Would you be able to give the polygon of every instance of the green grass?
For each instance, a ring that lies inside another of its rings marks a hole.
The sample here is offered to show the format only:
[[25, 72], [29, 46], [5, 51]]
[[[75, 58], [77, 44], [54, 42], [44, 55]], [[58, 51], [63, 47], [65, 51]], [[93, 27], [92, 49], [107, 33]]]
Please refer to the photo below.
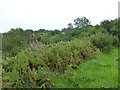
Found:
[[[66, 75], [54, 75], [52, 82], [54, 83], [54, 87], [58, 87], [59, 88], [63, 87], [63, 88], [67, 87], [72, 88], [77, 88], [75, 87], [84, 88], [113, 88], [118, 87], [118, 49], [114, 49], [112, 50], [108, 54], [106, 53], [99, 53], [96, 57], [95, 59], [92, 59], [85, 62], [79, 65], [77, 69], [75, 70], [68, 70]], [[69, 76], [66, 76], [67, 75]]]

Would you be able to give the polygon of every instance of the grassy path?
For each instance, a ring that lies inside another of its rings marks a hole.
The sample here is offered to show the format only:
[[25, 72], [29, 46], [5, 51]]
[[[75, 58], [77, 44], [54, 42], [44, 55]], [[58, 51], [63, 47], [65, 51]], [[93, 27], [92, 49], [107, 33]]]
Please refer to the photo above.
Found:
[[93, 59], [87, 62], [80, 65], [76, 71], [76, 72], [80, 74], [80, 86], [83, 87], [106, 87], [104, 88], [112, 87], [110, 88], [115, 87], [119, 86], [118, 85], [118, 51], [119, 50], [115, 49], [113, 50], [108, 54], [103, 53], [97, 56], [96, 59]]
[[100, 53], [100, 54], [96, 56], [96, 58], [85, 62], [85, 63], [80, 64], [76, 70], [69, 70], [69, 74], [65, 74], [70, 76], [59, 75], [54, 75], [53, 80], [54, 85], [55, 83], [55, 87], [64, 87], [68, 88], [67, 87], [71, 88], [73, 87], [77, 88], [75, 87], [82, 88], [102, 88], [100, 87], [109, 88], [113, 88], [118, 87], [118, 49], [114, 49], [108, 54], [104, 53]]

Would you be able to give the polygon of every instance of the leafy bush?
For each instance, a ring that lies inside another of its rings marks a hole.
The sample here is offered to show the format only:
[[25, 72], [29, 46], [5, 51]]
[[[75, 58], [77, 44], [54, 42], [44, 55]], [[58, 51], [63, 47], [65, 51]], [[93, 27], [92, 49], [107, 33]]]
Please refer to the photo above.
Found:
[[[85, 39], [81, 40], [77, 39], [70, 42], [64, 42], [62, 41], [56, 44], [53, 44], [50, 46], [39, 43], [37, 44], [33, 43], [26, 49], [25, 50], [21, 50], [15, 57], [7, 58], [4, 60], [3, 65], [3, 87], [43, 87], [41, 86], [46, 87], [49, 85], [51, 85], [50, 82], [49, 78], [47, 75], [51, 73], [59, 73], [63, 74], [67, 68], [68, 67], [70, 67], [74, 69], [84, 60], [91, 58], [93, 58], [95, 54], [94, 51], [95, 53], [93, 46], [90, 42]], [[14, 77], [15, 76], [17, 77]], [[18, 77], [20, 78], [17, 78]], [[44, 86], [45, 85], [47, 86]]]
[[[48, 76], [46, 75], [50, 72], [47, 71], [47, 68], [42, 67], [38, 65], [39, 63], [40, 62], [36, 62], [36, 58], [30, 58], [33, 57], [29, 55], [31, 54], [26, 50], [24, 50], [22, 51], [15, 57], [8, 58], [2, 63], [3, 67], [3, 73], [2, 71], [3, 79], [3, 88], [7, 88], [12, 87], [17, 88], [21, 87], [19, 88], [23, 87], [27, 88], [27, 87], [31, 88], [30, 87], [34, 88], [35, 87], [48, 87], [44, 85], [47, 85], [47, 83], [49, 83], [49, 80], [47, 78]], [[48, 84], [48, 86], [49, 85], [51, 84]], [[31, 63], [32, 62], [34, 63]]]
[[92, 44], [98, 48], [102, 51], [105, 52], [109, 52], [112, 47], [114, 41], [114, 37], [111, 35], [107, 33], [98, 32], [94, 35], [93, 35], [90, 37], [91, 39]]

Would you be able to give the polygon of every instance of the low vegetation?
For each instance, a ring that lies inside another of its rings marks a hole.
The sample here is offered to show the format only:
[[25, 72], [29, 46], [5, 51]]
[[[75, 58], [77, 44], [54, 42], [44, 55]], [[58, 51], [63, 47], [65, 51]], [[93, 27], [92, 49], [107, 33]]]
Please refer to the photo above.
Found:
[[85, 87], [92, 88], [117, 88], [118, 86], [118, 69], [117, 71], [118, 65], [118, 58], [117, 49], [120, 45], [118, 39], [118, 26], [115, 24], [119, 24], [118, 19], [112, 20], [108, 22], [109, 21], [103, 21], [100, 25], [92, 26], [87, 18], [83, 17], [84, 18], [78, 18], [74, 20], [76, 26], [74, 28], [71, 23], [68, 24], [68, 28], [64, 28], [64, 29], [60, 31], [58, 30], [51, 31], [42, 29], [36, 31], [30, 30], [24, 30], [20, 28], [15, 29], [11, 29], [8, 33], [3, 33], [3, 57], [2, 64], [3, 88], [10, 88], [8, 87], [17, 88], [87, 88]]

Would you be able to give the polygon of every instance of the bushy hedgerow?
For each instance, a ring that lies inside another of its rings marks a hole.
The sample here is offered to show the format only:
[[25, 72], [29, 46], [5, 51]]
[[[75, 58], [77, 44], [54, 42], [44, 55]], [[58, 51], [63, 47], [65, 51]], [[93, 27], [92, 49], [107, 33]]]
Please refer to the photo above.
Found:
[[3, 67], [3, 71], [2, 74], [3, 78], [2, 85], [3, 83], [3, 88], [8, 88], [12, 87], [17, 88], [31, 88], [38, 87], [40, 88], [45, 87], [49, 87], [47, 86], [51, 85], [49, 79], [50, 74], [47, 68], [38, 64], [42, 62], [40, 62], [40, 57], [38, 62], [37, 59], [38, 61], [38, 59], [34, 57], [35, 58], [31, 58], [35, 55], [32, 56], [27, 50], [23, 50], [25, 51], [21, 51], [16, 57], [13, 57], [5, 59], [3, 63], [2, 62]]
[[62, 41], [56, 44], [49, 46], [43, 44], [37, 43], [39, 44], [31, 44], [31, 46], [25, 50], [23, 50], [16, 55], [15, 57], [7, 58], [4, 60], [3, 65], [3, 87], [48, 87], [50, 84], [51, 86], [50, 82], [49, 77], [48, 77], [52, 70], [52, 73], [56, 73], [55, 72], [63, 74], [67, 68], [68, 66], [74, 69], [76, 68], [78, 64], [79, 64], [84, 60], [94, 57], [94, 50], [92, 45], [90, 42], [82, 40], [74, 40], [70, 42], [62, 42]]
[[118, 41], [117, 37], [111, 35], [107, 33], [105, 33], [97, 32], [96, 34], [92, 35], [89, 37], [84, 37], [80, 39], [77, 39], [69, 41], [64, 42], [62, 41], [50, 45], [46, 45], [39, 43], [32, 43], [31, 42], [30, 47], [26, 48], [28, 49], [22, 50], [14, 57], [4, 59], [2, 63], [3, 67], [3, 74], [2, 72], [3, 78], [3, 87], [50, 87], [54, 84], [51, 83], [51, 75], [53, 75], [55, 73], [65, 74], [66, 70], [69, 68], [76, 69], [79, 64], [86, 60], [94, 57], [99, 51], [99, 49], [102, 51], [109, 51], [113, 46], [117, 45]]
[[117, 38], [116, 37], [111, 35], [107, 33], [98, 32], [96, 33], [95, 34], [90, 36], [92, 44], [96, 47], [100, 49], [101, 51], [105, 52], [109, 52], [112, 47], [117, 46], [118, 42]]

